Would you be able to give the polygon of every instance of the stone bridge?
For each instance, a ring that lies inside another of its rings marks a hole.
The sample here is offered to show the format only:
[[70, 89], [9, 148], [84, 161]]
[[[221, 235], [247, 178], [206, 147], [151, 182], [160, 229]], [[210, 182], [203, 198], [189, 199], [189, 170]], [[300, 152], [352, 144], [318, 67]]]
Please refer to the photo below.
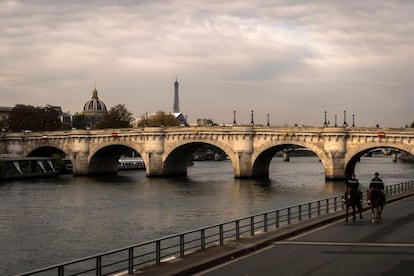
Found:
[[269, 165], [276, 152], [294, 146], [303, 147], [315, 153], [323, 165], [327, 179], [342, 179], [351, 174], [354, 170], [356, 163], [362, 155], [372, 150], [380, 148], [390, 148], [414, 154], [414, 129], [395, 129], [327, 127], [274, 127], [252, 126], [232, 126], [230, 127], [175, 127], [130, 129], [86, 130], [43, 132], [4, 133], [0, 138], [0, 153], [16, 156], [50, 156], [57, 151], [63, 153], [72, 161], [74, 175], [84, 175], [116, 172], [119, 155], [131, 153], [132, 149], [141, 155], [145, 163], [147, 176], [165, 176], [186, 174], [188, 162], [192, 159], [192, 153], [199, 147], [207, 144], [217, 147], [227, 154], [232, 163], [235, 178], [269, 177]]

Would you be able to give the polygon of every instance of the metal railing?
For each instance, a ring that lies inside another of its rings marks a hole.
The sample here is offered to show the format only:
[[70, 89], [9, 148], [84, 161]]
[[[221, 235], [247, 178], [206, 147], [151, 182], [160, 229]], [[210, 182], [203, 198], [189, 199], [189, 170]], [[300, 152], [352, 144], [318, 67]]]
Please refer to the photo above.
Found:
[[[186, 255], [196, 251], [205, 250], [210, 247], [222, 245], [227, 241], [235, 240], [255, 235], [259, 232], [266, 232], [290, 224], [326, 214], [338, 212], [344, 209], [342, 195], [323, 199], [243, 217], [238, 219], [201, 228], [126, 247], [95, 255], [24, 273], [18, 275], [56, 275], [60, 276], [69, 275], [110, 275], [118, 273], [129, 274], [150, 265], [159, 265], [163, 262], [178, 258], [182, 258]], [[414, 191], [414, 181], [407, 182], [386, 186], [385, 191], [387, 197]], [[362, 198], [366, 198], [366, 190]]]

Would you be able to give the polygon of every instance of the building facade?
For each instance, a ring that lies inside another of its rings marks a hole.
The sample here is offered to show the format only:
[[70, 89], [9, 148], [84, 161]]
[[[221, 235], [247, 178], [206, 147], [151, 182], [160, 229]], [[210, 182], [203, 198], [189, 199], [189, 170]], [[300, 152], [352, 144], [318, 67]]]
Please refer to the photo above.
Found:
[[107, 108], [104, 102], [100, 100], [98, 96], [98, 92], [95, 88], [92, 92], [92, 98], [85, 103], [84, 106], [82, 114], [84, 114], [86, 118], [87, 123], [87, 127], [93, 127], [108, 113]]

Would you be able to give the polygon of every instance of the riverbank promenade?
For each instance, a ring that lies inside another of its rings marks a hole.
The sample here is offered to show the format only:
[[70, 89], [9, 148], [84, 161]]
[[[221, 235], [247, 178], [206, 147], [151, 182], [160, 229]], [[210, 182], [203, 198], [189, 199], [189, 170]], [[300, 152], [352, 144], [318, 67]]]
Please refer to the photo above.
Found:
[[414, 265], [414, 192], [389, 198], [382, 214], [382, 223], [378, 224], [371, 223], [371, 210], [366, 205], [363, 219], [357, 219], [354, 224], [351, 219], [346, 225], [343, 212], [328, 214], [297, 223], [272, 231], [264, 233], [257, 233], [254, 237], [228, 243], [189, 255], [184, 258], [164, 262], [159, 266], [136, 271], [136, 275], [287, 275], [412, 275], [412, 269]]

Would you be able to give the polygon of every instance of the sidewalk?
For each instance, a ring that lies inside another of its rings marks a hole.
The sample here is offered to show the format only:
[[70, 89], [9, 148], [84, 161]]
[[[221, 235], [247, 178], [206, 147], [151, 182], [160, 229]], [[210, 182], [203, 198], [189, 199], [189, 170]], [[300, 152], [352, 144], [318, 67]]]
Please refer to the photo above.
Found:
[[[258, 233], [251, 237], [242, 239], [238, 241], [231, 241], [222, 246], [213, 247], [206, 250], [187, 255], [182, 259], [178, 259], [163, 263], [159, 266], [149, 267], [135, 272], [135, 275], [188, 275], [196, 273], [209, 268], [235, 259], [271, 245], [277, 241], [282, 241], [293, 237], [305, 232], [328, 224], [335, 221], [344, 219], [345, 215], [345, 211], [340, 211], [333, 214], [328, 214], [306, 220], [264, 233]], [[414, 192], [408, 194], [392, 197], [387, 199], [387, 204], [384, 209], [386, 212], [388, 204], [414, 195]], [[365, 223], [370, 223], [371, 213], [365, 211], [364, 216]], [[369, 206], [365, 206], [363, 211], [370, 210]], [[350, 223], [352, 224], [352, 219]]]

